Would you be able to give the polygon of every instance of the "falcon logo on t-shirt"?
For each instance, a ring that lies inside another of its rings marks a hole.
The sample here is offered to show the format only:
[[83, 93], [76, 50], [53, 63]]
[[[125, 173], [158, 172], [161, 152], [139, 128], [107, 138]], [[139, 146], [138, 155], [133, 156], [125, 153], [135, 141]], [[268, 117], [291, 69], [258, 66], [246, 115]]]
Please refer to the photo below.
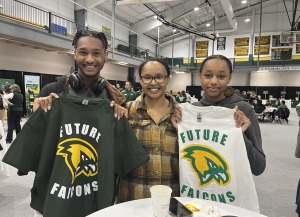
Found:
[[216, 182], [220, 186], [224, 186], [229, 184], [231, 177], [229, 170], [228, 164], [224, 158], [217, 152], [213, 149], [209, 148], [209, 147], [197, 144], [193, 144], [188, 146], [187, 146], [181, 150], [182, 155], [182, 159], [188, 160], [192, 169], [196, 175], [199, 183], [199, 187], [208, 185], [212, 182]]
[[98, 172], [98, 156], [97, 152], [93, 146], [89, 143], [86, 141], [79, 138], [71, 138], [62, 141], [58, 145], [57, 155], [64, 157], [65, 161], [66, 164], [69, 169], [72, 176], [72, 182], [73, 184], [77, 176], [83, 175], [88, 177], [91, 176], [95, 176]]

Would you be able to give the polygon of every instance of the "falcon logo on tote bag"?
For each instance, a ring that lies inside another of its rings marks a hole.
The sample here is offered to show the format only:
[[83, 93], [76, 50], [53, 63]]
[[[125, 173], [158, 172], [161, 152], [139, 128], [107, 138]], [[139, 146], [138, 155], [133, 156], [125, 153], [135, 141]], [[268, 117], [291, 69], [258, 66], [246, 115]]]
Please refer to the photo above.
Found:
[[199, 187], [205, 186], [213, 182], [220, 186], [226, 186], [230, 181], [230, 175], [229, 171], [228, 164], [224, 158], [216, 151], [209, 147], [196, 144], [188, 146], [181, 150], [182, 156], [181, 158], [189, 161], [190, 165], [198, 179]]

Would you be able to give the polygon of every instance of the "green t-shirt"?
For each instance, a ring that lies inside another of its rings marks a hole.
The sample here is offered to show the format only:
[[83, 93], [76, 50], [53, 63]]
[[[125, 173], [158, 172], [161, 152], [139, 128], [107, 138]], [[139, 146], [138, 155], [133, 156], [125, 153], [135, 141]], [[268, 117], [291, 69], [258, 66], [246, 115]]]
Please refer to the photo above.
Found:
[[122, 90], [121, 92], [125, 97], [126, 98], [126, 102], [133, 101], [137, 98], [136, 93], [133, 91], [129, 91], [126, 89]]
[[46, 217], [83, 217], [96, 211], [112, 205], [114, 190], [114, 181], [116, 173], [123, 176], [149, 159], [142, 146], [135, 136], [126, 118], [117, 121], [113, 114], [113, 109], [109, 105], [109, 101], [104, 99], [88, 98], [84, 100], [77, 97], [61, 95], [59, 99], [54, 100], [51, 110], [46, 113], [41, 109], [37, 110], [26, 123], [4, 157], [3, 161], [17, 168], [19, 175], [25, 175], [30, 171], [36, 172], [33, 186], [31, 190], [32, 196], [31, 206], [42, 213]]

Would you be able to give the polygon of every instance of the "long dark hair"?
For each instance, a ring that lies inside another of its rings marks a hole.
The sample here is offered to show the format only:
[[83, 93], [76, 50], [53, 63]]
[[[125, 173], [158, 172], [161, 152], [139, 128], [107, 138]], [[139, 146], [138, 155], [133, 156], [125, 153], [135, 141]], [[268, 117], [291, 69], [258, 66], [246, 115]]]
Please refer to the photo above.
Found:
[[139, 69], [139, 76], [141, 76], [141, 73], [146, 63], [151, 62], [158, 62], [164, 66], [167, 72], [167, 75], [170, 76], [170, 69], [168, 65], [164, 60], [157, 58], [151, 58], [147, 59], [147, 60], [140, 64]]
[[232, 64], [230, 60], [226, 57], [222, 55], [212, 55], [208, 57], [202, 62], [202, 63], [200, 67], [200, 73], [201, 75], [204, 66], [207, 61], [213, 59], [217, 59], [224, 60], [227, 64], [231, 75], [233, 71], [232, 68]]
[[90, 30], [78, 30], [73, 39], [72, 45], [73, 45], [76, 50], [78, 40], [82, 37], [88, 36], [100, 39], [105, 49], [106, 50], [108, 46], [108, 44], [106, 36], [103, 32], [98, 32]]

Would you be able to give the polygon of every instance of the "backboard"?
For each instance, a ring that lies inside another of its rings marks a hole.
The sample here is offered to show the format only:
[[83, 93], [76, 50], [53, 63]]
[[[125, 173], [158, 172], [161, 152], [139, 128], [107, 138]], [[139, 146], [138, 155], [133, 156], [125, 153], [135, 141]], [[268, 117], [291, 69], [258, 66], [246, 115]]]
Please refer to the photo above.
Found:
[[300, 43], [300, 32], [298, 31], [292, 31], [294, 32], [290, 31], [292, 32], [282, 32], [280, 35], [280, 43], [282, 44], [286, 43], [289, 44]]
[[292, 32], [284, 32], [280, 34], [280, 42], [281, 44], [286, 43], [290, 44], [295, 42], [295, 34]]

